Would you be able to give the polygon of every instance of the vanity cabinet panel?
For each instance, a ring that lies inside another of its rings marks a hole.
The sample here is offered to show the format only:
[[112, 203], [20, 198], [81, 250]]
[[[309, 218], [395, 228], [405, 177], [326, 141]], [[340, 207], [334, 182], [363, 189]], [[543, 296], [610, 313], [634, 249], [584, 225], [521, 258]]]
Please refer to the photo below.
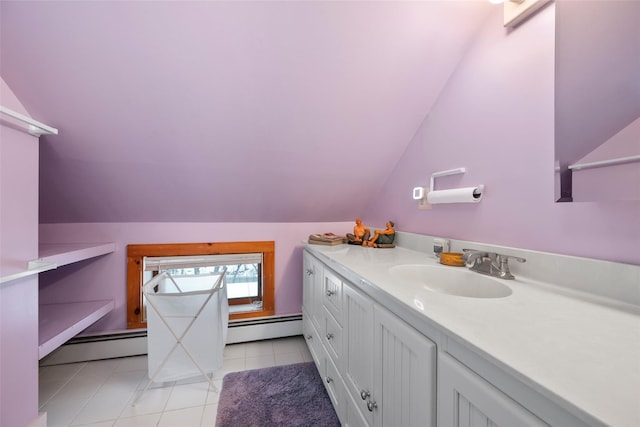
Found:
[[440, 353], [438, 360], [438, 425], [444, 427], [494, 427], [527, 426], [531, 427], [548, 426], [547, 424], [472, 371], [445, 353]]
[[343, 401], [345, 393], [345, 387], [340, 375], [337, 367], [329, 357], [324, 357], [324, 372], [323, 379], [328, 395], [332, 401], [337, 414], [340, 420], [344, 419], [343, 412], [345, 408]]
[[371, 300], [345, 283], [343, 289], [344, 335], [344, 379], [349, 394], [359, 407], [368, 425], [373, 425], [373, 412], [367, 410], [367, 401], [373, 390], [373, 355], [374, 351], [373, 334], [373, 304]]
[[343, 427], [369, 427], [369, 423], [367, 419], [363, 416], [356, 403], [351, 395], [346, 395], [344, 401], [345, 401], [344, 416]]
[[384, 308], [375, 304], [374, 309], [374, 392], [370, 399], [382, 402], [374, 412], [374, 426], [436, 426], [436, 345], [431, 341]]
[[303, 309], [303, 316], [302, 323], [303, 335], [306, 341], [308, 347], [316, 366], [320, 366], [322, 359], [322, 346], [320, 334], [317, 331], [312, 322], [311, 317], [308, 313], [304, 307]]
[[321, 330], [322, 324], [322, 297], [321, 293], [323, 288], [323, 266], [318, 260], [306, 252], [304, 252], [303, 259], [303, 306], [314, 324], [316, 330]]

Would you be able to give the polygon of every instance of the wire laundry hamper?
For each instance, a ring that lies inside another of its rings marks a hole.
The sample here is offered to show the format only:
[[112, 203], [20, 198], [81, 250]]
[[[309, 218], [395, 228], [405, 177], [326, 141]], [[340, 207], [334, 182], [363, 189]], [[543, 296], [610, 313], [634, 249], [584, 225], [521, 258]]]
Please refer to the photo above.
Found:
[[223, 352], [227, 337], [228, 317], [229, 310], [228, 306], [225, 267], [222, 272], [209, 276], [205, 280], [184, 276], [174, 278], [167, 272], [160, 273], [143, 285], [143, 293], [147, 302], [147, 323], [148, 369], [149, 381], [134, 403], [140, 398], [153, 382], [168, 382], [203, 375], [216, 391], [210, 374], [223, 367]]

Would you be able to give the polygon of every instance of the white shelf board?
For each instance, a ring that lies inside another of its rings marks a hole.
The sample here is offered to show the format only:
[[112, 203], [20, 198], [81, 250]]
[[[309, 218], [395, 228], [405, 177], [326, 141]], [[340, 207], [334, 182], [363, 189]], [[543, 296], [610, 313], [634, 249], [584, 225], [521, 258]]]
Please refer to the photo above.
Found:
[[110, 253], [115, 251], [115, 243], [61, 243], [49, 244], [41, 243], [39, 246], [39, 261], [50, 263], [55, 263], [58, 267]]
[[99, 300], [97, 301], [46, 304], [39, 305], [39, 359], [41, 359], [113, 310], [115, 306], [114, 300]]
[[29, 261], [27, 269], [22, 270], [0, 277], [0, 284], [8, 282], [33, 275], [39, 274], [39, 273], [57, 268], [57, 265], [54, 263], [34, 261]]
[[114, 252], [116, 247], [115, 243], [70, 243], [42, 244], [39, 245], [39, 259], [28, 261], [26, 268], [15, 271], [11, 273], [0, 276], [0, 284], [37, 274], [69, 264], [96, 257], [102, 255]]

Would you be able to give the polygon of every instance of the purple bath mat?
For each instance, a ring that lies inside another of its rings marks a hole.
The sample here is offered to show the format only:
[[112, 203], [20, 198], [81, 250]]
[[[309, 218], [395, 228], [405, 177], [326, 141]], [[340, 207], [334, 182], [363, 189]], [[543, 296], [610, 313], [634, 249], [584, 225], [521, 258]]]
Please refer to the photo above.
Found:
[[303, 363], [231, 373], [224, 376], [222, 389], [220, 393], [216, 423], [216, 427], [285, 426], [320, 426], [324, 427], [341, 426], [314, 362]]

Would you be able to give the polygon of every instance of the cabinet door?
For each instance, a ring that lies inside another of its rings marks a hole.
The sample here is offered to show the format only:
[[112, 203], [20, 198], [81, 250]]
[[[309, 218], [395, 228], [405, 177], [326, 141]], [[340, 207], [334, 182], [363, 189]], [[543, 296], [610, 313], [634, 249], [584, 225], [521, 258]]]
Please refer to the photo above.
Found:
[[444, 427], [497, 427], [526, 426], [530, 427], [547, 426], [544, 422], [482, 378], [447, 354], [441, 353], [438, 359], [438, 425]]
[[323, 282], [323, 266], [318, 260], [308, 253], [304, 251], [303, 260], [303, 305], [307, 313], [310, 317], [316, 329], [321, 331], [322, 323], [322, 304], [323, 300], [321, 295]]
[[344, 364], [344, 378], [348, 393], [357, 404], [368, 424], [372, 425], [372, 412], [367, 411], [367, 402], [373, 389], [373, 304], [371, 300], [353, 289], [344, 282], [343, 287], [343, 330], [344, 338], [343, 355], [345, 359]]
[[390, 312], [378, 305], [374, 305], [374, 386], [372, 394], [367, 403], [367, 410], [373, 412], [374, 426], [436, 426], [436, 345], [430, 340]]

